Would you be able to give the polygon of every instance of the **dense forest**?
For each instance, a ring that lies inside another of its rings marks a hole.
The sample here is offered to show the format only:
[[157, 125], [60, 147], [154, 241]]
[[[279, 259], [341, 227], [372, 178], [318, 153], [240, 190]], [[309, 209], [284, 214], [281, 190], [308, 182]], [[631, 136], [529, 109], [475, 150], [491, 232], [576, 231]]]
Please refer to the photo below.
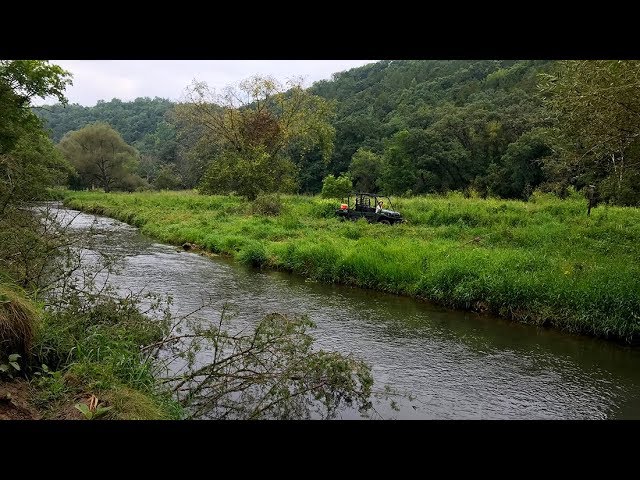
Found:
[[[208, 141], [213, 136], [224, 136], [224, 132], [208, 130], [204, 118], [185, 113], [184, 105], [161, 99], [139, 98], [130, 103], [114, 99], [91, 107], [55, 105], [35, 110], [46, 121], [54, 141], [60, 142], [66, 134], [97, 122], [109, 124], [138, 153], [136, 161], [127, 162], [126, 181], [114, 182], [116, 189], [160, 188], [165, 189], [202, 187], [207, 192], [237, 191], [233, 185], [215, 180], [217, 172], [238, 176], [231, 168], [243, 162], [254, 167], [264, 161], [281, 166], [276, 178], [281, 178], [284, 165], [292, 173], [285, 183], [288, 192], [319, 193], [327, 176], [348, 176], [354, 188], [407, 196], [458, 190], [470, 194], [526, 199], [537, 188], [565, 195], [568, 189], [596, 185], [599, 200], [634, 206], [640, 202], [638, 163], [634, 161], [637, 131], [627, 126], [636, 119], [633, 88], [617, 90], [616, 99], [604, 94], [590, 78], [606, 84], [623, 80], [637, 71], [637, 62], [579, 62], [472, 60], [404, 60], [382, 61], [334, 74], [331, 79], [314, 83], [305, 93], [322, 99], [331, 112], [323, 117], [329, 127], [315, 126], [326, 135], [310, 144], [304, 139], [293, 139], [275, 152], [259, 153], [254, 147], [259, 144], [270, 150], [265, 138], [275, 135], [286, 122], [267, 124], [257, 116], [244, 117], [250, 127], [234, 133], [247, 136], [245, 146], [252, 145], [252, 151], [241, 148], [230, 157], [220, 143]], [[72, 182], [72, 186], [83, 188], [95, 184], [90, 175]], [[256, 113], [259, 98], [239, 108]], [[217, 108], [225, 99], [208, 99]], [[581, 105], [585, 90], [593, 95]], [[269, 184], [264, 178], [252, 180], [258, 184]], [[333, 141], [330, 153], [326, 145], [329, 136]], [[256, 135], [256, 124], [265, 130]], [[204, 97], [194, 100], [205, 104]]]

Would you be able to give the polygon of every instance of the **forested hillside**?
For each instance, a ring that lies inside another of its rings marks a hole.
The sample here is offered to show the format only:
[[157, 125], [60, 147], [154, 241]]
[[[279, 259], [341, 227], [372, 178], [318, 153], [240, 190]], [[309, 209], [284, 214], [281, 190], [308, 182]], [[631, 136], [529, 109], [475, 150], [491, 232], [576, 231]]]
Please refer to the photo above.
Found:
[[165, 113], [174, 105], [170, 100], [155, 98], [138, 98], [131, 102], [124, 102], [115, 98], [110, 101], [98, 101], [94, 107], [87, 107], [76, 104], [71, 104], [64, 106], [60, 104], [35, 109], [35, 113], [41, 118], [45, 120], [46, 125], [51, 131], [52, 138], [57, 144], [67, 132], [80, 129], [86, 125], [97, 121], [108, 123], [119, 132], [125, 141], [130, 144], [138, 142], [147, 135], [152, 134], [163, 120]]
[[[595, 100], [585, 100], [585, 108], [579, 110], [580, 91], [589, 88], [588, 78], [600, 72], [600, 81], [613, 84], [637, 72], [638, 62], [579, 62], [472, 60], [406, 60], [382, 61], [334, 74], [331, 79], [314, 83], [307, 91], [324, 99], [334, 110], [329, 122], [335, 131], [332, 154], [327, 158], [326, 142], [312, 148], [295, 141], [277, 154], [291, 159], [298, 193], [319, 193], [326, 175], [348, 174], [355, 189], [379, 191], [396, 195], [414, 195], [459, 190], [509, 198], [527, 198], [536, 187], [562, 194], [572, 185], [579, 189], [590, 184], [602, 185], [598, 190], [600, 199], [635, 206], [640, 200], [640, 193], [634, 184], [638, 166], [627, 159], [637, 151], [635, 128], [625, 133], [629, 114], [604, 107], [618, 103], [622, 107], [634, 102], [633, 88], [615, 90], [633, 99], [605, 98], [595, 86], [592, 92]], [[55, 106], [37, 112], [51, 127], [54, 140], [59, 141], [65, 133], [95, 121], [109, 122], [142, 155], [136, 173], [157, 188], [192, 188], [198, 186], [220, 152], [215, 140], [206, 139], [206, 127], [181, 121], [174, 104], [165, 99], [138, 99], [133, 102], [100, 102], [95, 107]], [[575, 126], [588, 124], [601, 113], [598, 130], [609, 125], [620, 127], [604, 140]], [[592, 149], [592, 142], [609, 145], [609, 149]], [[600, 105], [602, 112], [594, 112], [592, 106]], [[560, 112], [579, 112], [567, 116]]]
[[[532, 163], [544, 153], [534, 129], [544, 124], [540, 100], [536, 95], [537, 74], [549, 68], [550, 63], [543, 61], [434, 61], [384, 61], [336, 74], [332, 80], [318, 82], [311, 88], [315, 93], [337, 102], [335, 151], [330, 166], [330, 172], [336, 174], [348, 170], [354, 153], [361, 147], [384, 156], [378, 186], [392, 194], [437, 192], [474, 186], [505, 196], [519, 196], [528, 184], [533, 187], [541, 181], [539, 167]], [[307, 180], [308, 189], [319, 190], [318, 176]]]

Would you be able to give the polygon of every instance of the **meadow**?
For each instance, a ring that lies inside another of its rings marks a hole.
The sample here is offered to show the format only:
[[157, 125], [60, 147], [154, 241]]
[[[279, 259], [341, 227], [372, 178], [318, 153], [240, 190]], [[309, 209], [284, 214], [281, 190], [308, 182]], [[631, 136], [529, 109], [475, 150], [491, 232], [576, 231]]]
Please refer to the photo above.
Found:
[[334, 213], [340, 202], [309, 196], [280, 196], [276, 206], [273, 198], [251, 203], [237, 196], [203, 196], [191, 191], [173, 192], [108, 193], [64, 191], [64, 205], [82, 211], [109, 216], [139, 227], [143, 233], [164, 242], [179, 245], [188, 242], [205, 251], [231, 256], [241, 263], [255, 267], [289, 271], [319, 281], [345, 284], [424, 299], [453, 308], [493, 313], [513, 320], [558, 328], [566, 331], [634, 343], [640, 338], [640, 209], [600, 205], [587, 216], [585, 198], [575, 193], [564, 201], [550, 195], [535, 193], [528, 202], [494, 199], [466, 198], [460, 194], [392, 199], [394, 209], [400, 211], [408, 222], [394, 226], [337, 220]]

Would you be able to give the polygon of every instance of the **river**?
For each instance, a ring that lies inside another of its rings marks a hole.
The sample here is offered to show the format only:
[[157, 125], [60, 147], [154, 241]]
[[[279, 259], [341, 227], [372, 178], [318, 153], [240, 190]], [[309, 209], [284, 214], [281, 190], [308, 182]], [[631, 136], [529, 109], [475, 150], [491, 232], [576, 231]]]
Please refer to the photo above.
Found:
[[[138, 229], [113, 219], [60, 209], [66, 215], [77, 215], [70, 226], [79, 231], [87, 231], [94, 224], [97, 249], [124, 255], [121, 272], [110, 276], [110, 282], [122, 291], [146, 289], [158, 293], [172, 295], [175, 314], [185, 313], [201, 305], [204, 299], [212, 297], [213, 303], [201, 312], [200, 316], [217, 319], [225, 302], [233, 303], [240, 310], [233, 322], [240, 324], [253, 323], [270, 312], [307, 314], [318, 326], [311, 331], [319, 348], [353, 354], [371, 365], [376, 388], [386, 385], [416, 397], [411, 401], [403, 397], [397, 399], [399, 411], [392, 409], [384, 402], [373, 402], [382, 418], [403, 419], [621, 419], [640, 418], [640, 350], [604, 341], [511, 322], [491, 316], [450, 310], [409, 298], [344, 286], [320, 284], [291, 274], [250, 269], [223, 257], [210, 258], [158, 243], [141, 234]], [[356, 411], [344, 410], [340, 418], [360, 418]]]

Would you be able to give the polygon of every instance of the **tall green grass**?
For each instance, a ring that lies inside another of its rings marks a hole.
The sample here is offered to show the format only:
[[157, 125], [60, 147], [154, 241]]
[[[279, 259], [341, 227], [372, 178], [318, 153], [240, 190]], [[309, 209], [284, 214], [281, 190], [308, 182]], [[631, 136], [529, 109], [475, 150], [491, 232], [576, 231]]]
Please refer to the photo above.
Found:
[[557, 327], [572, 332], [634, 342], [640, 338], [640, 209], [599, 206], [587, 218], [585, 200], [577, 195], [564, 200], [536, 193], [529, 202], [466, 198], [459, 194], [394, 199], [394, 207], [406, 217], [408, 223], [394, 226], [339, 221], [333, 214], [338, 202], [311, 197], [282, 196], [282, 208], [278, 216], [255, 215], [249, 203], [235, 196], [205, 196], [190, 192], [99, 193], [95, 192], [66, 192], [65, 204], [72, 208], [110, 216], [142, 228], [142, 232], [170, 244], [193, 243], [206, 250], [229, 255], [246, 264], [256, 267], [288, 270], [320, 281], [347, 284], [427, 299], [450, 307], [490, 312], [520, 321]]
[[[152, 360], [143, 358], [139, 347], [161, 340], [167, 326], [140, 313], [138, 303], [128, 298], [95, 297], [89, 301], [78, 298], [65, 309], [44, 312], [38, 326], [30, 359], [32, 372], [38, 372], [39, 377], [34, 374], [32, 381], [35, 393], [34, 400], [46, 417], [55, 416], [60, 408], [92, 393], [115, 408], [107, 415], [111, 419], [176, 419], [182, 416], [181, 408], [169, 393], [159, 388]], [[39, 367], [44, 364], [47, 368], [39, 372]]]

